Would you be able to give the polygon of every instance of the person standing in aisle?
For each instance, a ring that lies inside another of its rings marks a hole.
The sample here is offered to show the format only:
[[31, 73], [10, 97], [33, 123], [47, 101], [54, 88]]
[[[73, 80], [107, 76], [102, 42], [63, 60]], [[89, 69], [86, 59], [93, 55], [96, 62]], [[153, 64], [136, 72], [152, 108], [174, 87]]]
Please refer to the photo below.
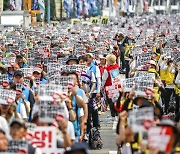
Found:
[[[96, 109], [92, 106], [95, 106], [93, 105], [93, 101], [95, 98], [99, 98], [100, 96], [101, 79], [101, 76], [99, 68], [95, 63], [93, 60], [93, 55], [92, 53], [88, 53], [86, 54], [87, 58], [87, 64], [88, 68], [87, 73], [90, 77], [92, 73], [94, 74], [96, 82], [96, 85], [93, 91], [89, 91], [91, 92], [88, 94], [89, 99], [88, 108], [88, 117], [87, 128], [87, 132], [88, 134], [91, 128], [91, 117], [93, 122], [93, 127], [99, 128], [100, 127], [99, 122], [98, 109]], [[90, 88], [91, 90], [91, 85]]]

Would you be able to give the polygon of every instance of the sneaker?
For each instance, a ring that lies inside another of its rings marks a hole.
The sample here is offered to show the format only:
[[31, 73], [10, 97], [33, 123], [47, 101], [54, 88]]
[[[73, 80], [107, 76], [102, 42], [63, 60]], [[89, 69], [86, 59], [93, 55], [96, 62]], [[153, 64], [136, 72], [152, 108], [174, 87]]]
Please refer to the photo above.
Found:
[[121, 70], [120, 69], [120, 74], [125, 74], [126, 70], [125, 72], [125, 69]]
[[98, 113], [100, 116], [102, 112], [100, 111], [98, 111]]

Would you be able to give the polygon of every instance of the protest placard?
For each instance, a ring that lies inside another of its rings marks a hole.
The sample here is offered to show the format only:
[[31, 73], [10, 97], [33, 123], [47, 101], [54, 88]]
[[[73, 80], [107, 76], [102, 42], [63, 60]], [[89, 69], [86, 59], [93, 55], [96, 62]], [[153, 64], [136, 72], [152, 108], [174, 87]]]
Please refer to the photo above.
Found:
[[147, 127], [143, 124], [146, 123], [148, 121], [153, 122], [154, 120], [154, 115], [153, 108], [149, 108], [151, 107], [147, 108], [140, 108], [137, 110], [133, 110], [128, 112], [128, 123], [134, 132], [138, 132], [141, 131], [139, 132], [147, 131], [146, 128]]
[[10, 153], [14, 153], [12, 154], [17, 153], [28, 153], [28, 142], [27, 141], [19, 140], [10, 140], [8, 146], [8, 148], [7, 152]]
[[113, 85], [111, 86], [107, 86], [105, 90], [106, 90], [107, 95], [110, 100], [110, 97], [113, 101], [117, 101], [117, 100], [119, 96], [119, 89], [118, 85]]
[[129, 78], [125, 79], [122, 79], [121, 83], [122, 89], [123, 87], [123, 92], [130, 92], [132, 88], [135, 84], [135, 78]]
[[39, 85], [38, 89], [37, 89], [40, 96], [40, 100], [55, 101], [61, 101], [62, 97], [67, 96], [68, 91], [68, 87], [66, 86], [57, 85], [53, 84], [49, 84], [47, 85]]
[[5, 88], [8, 87], [9, 83], [8, 75], [6, 74], [1, 74], [0, 77], [0, 86], [1, 88]]
[[135, 73], [135, 77], [148, 77], [151, 81], [151, 79], [155, 79], [155, 73], [150, 73], [146, 71], [139, 71]]
[[22, 68], [20, 69], [23, 73], [25, 78], [26, 77], [31, 77], [33, 73], [33, 67], [29, 68]]
[[154, 85], [152, 78], [147, 76], [148, 77], [143, 76], [145, 77], [136, 77], [135, 80], [135, 92], [136, 96], [144, 96], [148, 95], [146, 94], [146, 90], [150, 88], [151, 89], [153, 89]]
[[54, 78], [50, 78], [52, 79], [48, 82], [50, 83], [63, 86], [63, 87], [67, 86], [68, 88], [72, 88], [74, 86], [74, 82], [73, 77], [67, 76], [55, 76]]
[[56, 116], [60, 114], [65, 116], [66, 112], [65, 114], [66, 111], [65, 106], [61, 103], [57, 102], [59, 103], [56, 103], [52, 101], [40, 101], [39, 106], [39, 120], [42, 122], [46, 122], [51, 123], [55, 121]]
[[28, 141], [34, 146], [40, 149], [43, 154], [51, 154], [49, 153], [63, 154], [64, 150], [62, 149], [57, 149], [57, 141], [56, 128], [51, 126], [52, 127], [47, 126], [43, 127], [37, 126], [39, 127], [35, 127], [32, 129], [28, 129], [27, 131], [27, 135], [26, 133], [25, 139]]
[[11, 90], [1, 89], [0, 90], [0, 104], [11, 105], [14, 101], [15, 103], [16, 93], [16, 92]]
[[152, 147], [153, 148], [157, 149], [161, 152], [170, 152], [171, 149], [170, 145], [172, 133], [172, 127], [168, 126], [160, 126], [156, 127], [153, 127], [148, 130], [148, 146]]

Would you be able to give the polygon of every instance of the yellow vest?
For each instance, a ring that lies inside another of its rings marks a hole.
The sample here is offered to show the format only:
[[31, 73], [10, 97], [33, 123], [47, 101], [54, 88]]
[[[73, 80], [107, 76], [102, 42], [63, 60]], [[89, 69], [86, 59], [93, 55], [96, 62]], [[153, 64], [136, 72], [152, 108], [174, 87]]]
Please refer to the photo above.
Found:
[[155, 78], [157, 79], [161, 78], [160, 77], [158, 73], [155, 69], [151, 68], [147, 70], [149, 71], [147, 72], [151, 73], [155, 73]]
[[179, 97], [180, 95], [180, 85], [175, 85], [175, 89], [174, 87], [175, 91], [175, 92]]
[[161, 80], [164, 80], [165, 82], [166, 78], [166, 71], [162, 70], [160, 70], [160, 76]]
[[166, 76], [166, 80], [165, 78], [166, 85], [170, 85], [173, 84], [174, 79], [175, 75], [171, 73], [170, 72], [170, 67], [169, 65], [167, 71]]

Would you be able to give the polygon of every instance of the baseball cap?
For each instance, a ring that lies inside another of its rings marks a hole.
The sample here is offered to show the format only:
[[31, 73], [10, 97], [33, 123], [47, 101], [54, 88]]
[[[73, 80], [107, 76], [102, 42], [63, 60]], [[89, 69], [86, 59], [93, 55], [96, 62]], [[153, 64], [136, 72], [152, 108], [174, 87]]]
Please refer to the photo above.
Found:
[[99, 58], [102, 59], [106, 59], [106, 56], [104, 55], [99, 55]]
[[92, 53], [86, 53], [86, 56], [91, 56], [93, 58], [94, 57]]
[[124, 34], [121, 32], [120, 31], [117, 35], [119, 38], [120, 36], [124, 37]]
[[14, 77], [17, 76], [25, 77], [24, 76], [24, 75], [22, 71], [20, 70], [16, 70], [14, 73]]
[[23, 54], [19, 54], [15, 56], [17, 57], [15, 58], [23, 58]]
[[42, 73], [43, 70], [39, 67], [35, 67], [33, 71], [34, 72]]
[[70, 55], [72, 56], [69, 56], [66, 62], [67, 65], [70, 60], [74, 60], [78, 63], [79, 62], [77, 57], [74, 55]]
[[84, 153], [85, 154], [89, 154], [89, 149], [87, 144], [83, 142], [79, 142], [77, 143], [76, 143], [72, 146], [70, 150], [66, 151], [65, 154], [70, 154], [77, 151], [83, 151]]
[[26, 126], [23, 120], [21, 119], [15, 119], [11, 122], [10, 126], [11, 128], [13, 124], [18, 124], [26, 129]]

